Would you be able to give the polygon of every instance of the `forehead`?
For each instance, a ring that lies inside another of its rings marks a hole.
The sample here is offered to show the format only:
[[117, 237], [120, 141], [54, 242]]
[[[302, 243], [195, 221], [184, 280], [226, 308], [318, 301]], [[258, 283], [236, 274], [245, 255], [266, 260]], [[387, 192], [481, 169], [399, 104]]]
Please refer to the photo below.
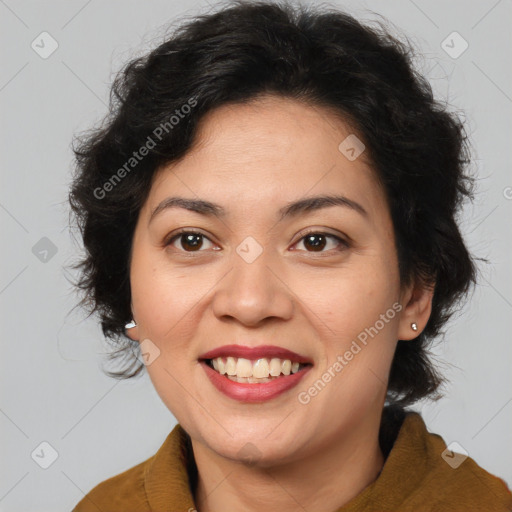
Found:
[[[177, 194], [208, 199], [216, 203], [227, 205], [228, 214], [231, 206], [254, 207], [264, 204], [278, 208], [281, 204], [306, 196], [338, 193], [364, 204], [369, 213], [379, 214], [378, 210], [385, 207], [385, 196], [364, 151], [356, 159], [352, 158], [354, 152], [346, 154], [347, 146], [360, 140], [348, 124], [328, 110], [286, 98], [267, 96], [245, 104], [228, 104], [209, 112], [200, 121], [193, 145], [183, 158], [161, 168], [156, 174], [147, 204], [151, 209], [168, 196]], [[362, 150], [362, 146], [355, 146], [356, 151]]]

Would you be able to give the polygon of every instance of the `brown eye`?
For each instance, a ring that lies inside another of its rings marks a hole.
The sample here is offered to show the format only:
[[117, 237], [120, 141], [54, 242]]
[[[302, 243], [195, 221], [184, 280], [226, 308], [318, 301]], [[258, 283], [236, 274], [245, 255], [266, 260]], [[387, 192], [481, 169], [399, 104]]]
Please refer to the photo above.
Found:
[[[322, 253], [330, 250], [341, 251], [349, 247], [349, 244], [344, 240], [332, 234], [321, 232], [309, 232], [301, 238], [297, 244], [302, 242], [306, 248], [306, 252], [315, 252]], [[205, 239], [211, 244], [211, 241], [201, 232], [190, 230], [182, 230], [174, 235], [165, 242], [165, 246], [172, 246], [184, 252], [190, 253], [195, 252], [201, 252], [202, 249], [205, 249], [204, 244]], [[329, 245], [329, 240], [335, 242], [332, 247], [328, 247], [326, 251], [323, 250]]]
[[[334, 235], [328, 233], [320, 232], [310, 232], [305, 235], [298, 243], [302, 242], [306, 248], [308, 252], [328, 252], [323, 250], [328, 244], [329, 239], [333, 240], [337, 242], [331, 249], [338, 250], [343, 250], [348, 247], [348, 243], [342, 239]], [[309, 247], [312, 250], [308, 250]]]
[[170, 245], [176, 246], [174, 245], [175, 241], [179, 242], [180, 248], [186, 252], [200, 252], [203, 247], [204, 240], [209, 240], [205, 235], [199, 232], [195, 231], [181, 231], [168, 240], [165, 245], [167, 246]]

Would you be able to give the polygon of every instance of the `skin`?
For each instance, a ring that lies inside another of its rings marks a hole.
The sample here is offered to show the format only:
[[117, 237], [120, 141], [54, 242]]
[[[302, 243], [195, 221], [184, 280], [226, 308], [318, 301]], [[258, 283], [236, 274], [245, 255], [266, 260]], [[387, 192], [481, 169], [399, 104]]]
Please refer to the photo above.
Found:
[[[230, 510], [333, 511], [350, 501], [378, 477], [385, 461], [377, 439], [391, 363], [398, 339], [408, 340], [416, 337], [426, 324], [431, 310], [432, 290], [418, 284], [400, 285], [393, 227], [386, 198], [364, 154], [350, 162], [337, 147], [354, 130], [325, 109], [274, 96], [265, 96], [248, 104], [223, 106], [203, 117], [194, 146], [183, 159], [159, 169], [135, 229], [130, 270], [133, 316], [138, 326], [126, 332], [135, 341], [151, 340], [161, 353], [146, 368], [161, 399], [191, 437], [200, 479], [194, 496], [199, 512]], [[253, 346], [273, 343], [311, 358], [315, 364], [298, 386], [265, 403], [245, 404], [224, 396], [211, 384], [197, 358], [206, 351], [231, 343]], [[366, 328], [372, 326], [397, 302], [402, 308], [307, 405], [299, 402], [297, 394], [308, 390]], [[333, 206], [278, 222], [278, 209], [304, 196], [342, 194], [364, 207], [367, 216], [344, 206]], [[168, 196], [202, 199], [223, 205], [228, 214], [222, 220], [174, 207], [161, 212], [148, 224], [153, 209]], [[264, 251], [250, 264], [235, 251], [247, 236], [253, 237]], [[182, 227], [202, 231], [202, 247], [196, 250], [180, 235], [166, 246], [165, 242]], [[319, 237], [309, 244], [302, 231], [307, 227], [349, 241], [348, 247], [334, 239]], [[257, 448], [252, 465], [244, 461], [248, 442]], [[321, 252], [315, 251], [314, 242], [324, 242]], [[412, 321], [418, 324], [418, 332], [411, 330]]]

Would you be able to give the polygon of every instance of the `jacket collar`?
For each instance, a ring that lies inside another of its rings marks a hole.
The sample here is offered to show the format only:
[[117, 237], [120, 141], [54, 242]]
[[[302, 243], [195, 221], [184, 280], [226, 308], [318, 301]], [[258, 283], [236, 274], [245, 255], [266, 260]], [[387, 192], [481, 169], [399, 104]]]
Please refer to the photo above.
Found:
[[[442, 507], [444, 500], [455, 499], [454, 505], [458, 510], [464, 504], [471, 509], [481, 498], [484, 508], [488, 501], [498, 499], [500, 503], [512, 503], [512, 495], [502, 480], [488, 473], [477, 465], [472, 459], [468, 458], [456, 469], [452, 468], [442, 456], [447, 447], [440, 435], [429, 433], [420, 414], [395, 407], [384, 407], [379, 439], [386, 460], [378, 478], [347, 504], [340, 508], [338, 512], [361, 512], [369, 510], [391, 511], [402, 510], [416, 510], [427, 502], [440, 503], [439, 510], [450, 510]], [[197, 475], [189, 436], [178, 423], [159, 450], [149, 461], [145, 469], [144, 482], [147, 499], [152, 510], [158, 512], [195, 511], [193, 492]], [[412, 504], [412, 508], [402, 508], [405, 502]], [[472, 490], [468, 492], [468, 483]]]

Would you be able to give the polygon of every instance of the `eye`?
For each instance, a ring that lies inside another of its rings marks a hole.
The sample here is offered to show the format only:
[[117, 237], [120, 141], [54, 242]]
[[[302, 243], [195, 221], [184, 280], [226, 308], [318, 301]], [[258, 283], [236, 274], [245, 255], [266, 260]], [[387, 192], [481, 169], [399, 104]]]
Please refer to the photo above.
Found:
[[[309, 247], [313, 249], [310, 251], [306, 249], [306, 252], [329, 252], [322, 250], [328, 245], [327, 240], [338, 242], [334, 244], [334, 250], [341, 251], [349, 247], [349, 243], [337, 236], [325, 232], [309, 231], [295, 244], [303, 243], [305, 247]], [[165, 246], [173, 245], [177, 242], [181, 245], [181, 249], [185, 252], [200, 252], [204, 248], [204, 244], [203, 240], [207, 240], [210, 244], [212, 243], [207, 236], [198, 231], [185, 228], [176, 233], [165, 242]]]
[[346, 241], [341, 238], [326, 232], [309, 231], [296, 243], [298, 244], [302, 242], [306, 248], [308, 245], [312, 250], [306, 252], [328, 252], [322, 250], [328, 245], [326, 240], [329, 239], [333, 240], [337, 242], [335, 245], [334, 250], [341, 251], [349, 247], [349, 245]]
[[186, 252], [199, 252], [203, 246], [203, 239], [208, 240], [211, 244], [211, 241], [201, 232], [188, 229], [183, 229], [174, 235], [165, 242], [165, 246], [174, 245], [175, 240], [180, 244], [182, 249]]

